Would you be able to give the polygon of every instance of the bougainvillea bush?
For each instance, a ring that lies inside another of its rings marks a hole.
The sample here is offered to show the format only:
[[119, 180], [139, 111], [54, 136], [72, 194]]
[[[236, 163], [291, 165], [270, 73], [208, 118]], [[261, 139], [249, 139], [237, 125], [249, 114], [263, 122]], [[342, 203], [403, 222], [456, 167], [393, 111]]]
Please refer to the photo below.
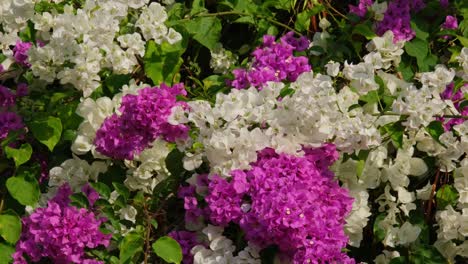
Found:
[[316, 0], [192, 0], [0, 0], [0, 263], [117, 264], [137, 263], [234, 264], [451, 263], [468, 263], [468, 0], [370, 0], [348, 1]]

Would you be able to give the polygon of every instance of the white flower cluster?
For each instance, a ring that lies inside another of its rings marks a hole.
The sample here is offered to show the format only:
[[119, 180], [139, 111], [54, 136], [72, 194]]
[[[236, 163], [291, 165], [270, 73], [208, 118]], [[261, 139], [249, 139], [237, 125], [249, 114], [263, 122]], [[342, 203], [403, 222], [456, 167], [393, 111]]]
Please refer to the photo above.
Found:
[[201, 231], [206, 236], [209, 249], [202, 245], [198, 245], [192, 248], [191, 252], [194, 256], [193, 261], [194, 264], [226, 264], [230, 263], [243, 264], [260, 264], [261, 262], [259, 252], [255, 246], [250, 244], [235, 256], [234, 255], [236, 248], [231, 240], [222, 235], [224, 228], [215, 226], [209, 225]]
[[27, 25], [27, 21], [34, 17], [34, 7], [37, 0], [23, 0], [19, 1], [15, 0], [2, 0], [0, 3], [0, 24], [3, 28], [4, 33], [0, 32], [0, 50], [4, 55], [11, 56], [13, 52], [10, 48], [10, 46], [14, 45], [18, 39], [18, 33], [24, 29], [25, 29]]
[[[334, 89], [331, 78], [326, 75], [314, 74], [310, 72], [301, 75], [289, 88], [295, 93], [279, 100], [280, 93], [284, 88], [283, 83], [270, 83], [260, 91], [253, 88], [242, 90], [233, 90], [228, 94], [217, 94], [216, 103], [212, 108], [206, 101], [194, 101], [189, 103], [191, 109], [186, 120], [182, 118], [171, 118], [174, 123], [191, 121], [199, 128], [199, 136], [198, 141], [204, 145], [204, 154], [209, 161], [214, 172], [227, 176], [232, 169], [248, 169], [250, 163], [256, 160], [256, 152], [269, 146], [280, 152], [301, 155], [302, 146], [315, 146], [332, 139], [339, 149], [345, 151], [351, 151], [380, 145], [380, 134], [373, 124], [377, 118], [358, 109], [348, 112], [347, 108], [357, 102], [358, 96], [347, 87], [338, 93]], [[181, 115], [176, 110], [173, 115]]]
[[[81, 9], [75, 9], [69, 5], [65, 5], [63, 14], [55, 11], [39, 13], [34, 12], [34, 1], [7, 1], [0, 6], [0, 23], [6, 32], [0, 37], [1, 47], [4, 54], [13, 54], [8, 48], [18, 40], [18, 32], [24, 28], [28, 19], [33, 22], [39, 42], [29, 50], [29, 60], [33, 74], [43, 80], [49, 82], [59, 79], [62, 84], [71, 84], [77, 89], [83, 91], [84, 97], [88, 97], [100, 84], [101, 78], [99, 74], [102, 69], [110, 69], [117, 74], [131, 74], [139, 62], [137, 58], [145, 55], [145, 41], [153, 40], [160, 45], [163, 40], [173, 44], [181, 40], [182, 36], [172, 28], [167, 28], [164, 24], [167, 18], [165, 8], [158, 3], [152, 2], [147, 6], [149, 0], [87, 0]], [[133, 28], [134, 33], [120, 34], [120, 24], [133, 10], [138, 10], [139, 16], [134, 25], [129, 23], [126, 27]]]
[[127, 177], [124, 183], [131, 190], [141, 190], [147, 193], [151, 193], [156, 185], [163, 180], [170, 176], [170, 172], [166, 169], [165, 160], [170, 151], [168, 143], [157, 138], [151, 145], [151, 147], [144, 150], [132, 161], [125, 164], [130, 168], [127, 172]]
[[56, 195], [59, 188], [64, 184], [68, 184], [73, 192], [81, 192], [81, 188], [90, 182], [97, 182], [98, 178], [98, 175], [106, 172], [108, 168], [108, 164], [103, 161], [95, 161], [90, 165], [86, 160], [82, 160], [74, 155], [72, 159], [65, 160], [61, 165], [50, 169], [49, 173], [48, 188], [46, 193], [41, 193], [40, 199], [36, 205], [26, 207], [26, 212], [31, 213], [36, 208], [46, 206], [48, 201]]
[[210, 66], [214, 71], [215, 73], [219, 73], [226, 74], [231, 67], [236, 63], [236, 59], [237, 59], [233, 53], [225, 49], [221, 46], [215, 49], [210, 51], [211, 53]]
[[466, 81], [468, 81], [468, 47], [464, 47], [461, 51], [460, 55], [457, 58], [462, 68], [462, 70], [460, 73], [461, 77]]

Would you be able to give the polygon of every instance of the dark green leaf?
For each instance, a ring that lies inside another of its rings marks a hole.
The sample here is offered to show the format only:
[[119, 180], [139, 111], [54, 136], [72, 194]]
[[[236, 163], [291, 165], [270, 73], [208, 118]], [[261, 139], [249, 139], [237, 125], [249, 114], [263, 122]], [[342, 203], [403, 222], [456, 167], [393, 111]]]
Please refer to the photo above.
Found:
[[446, 262], [445, 258], [441, 255], [435, 247], [427, 245], [418, 245], [418, 246], [414, 248], [415, 250], [414, 251], [410, 251], [409, 262], [409, 263], [416, 264], [437, 264], [446, 263]]
[[155, 253], [164, 260], [169, 263], [176, 263], [176, 264], [181, 262], [183, 257], [181, 248], [177, 241], [172, 238], [167, 236], [164, 236], [160, 238], [154, 243], [153, 243], [152, 247]]
[[90, 182], [91, 187], [97, 191], [101, 196], [107, 199], [110, 197], [111, 190], [110, 189], [106, 184], [99, 182]]
[[[370, 40], [376, 36], [376, 35], [372, 29], [372, 27], [371, 23], [365, 23], [354, 26], [352, 33], [352, 34], [356, 34], [364, 36], [366, 39]], [[360, 45], [362, 45], [361, 43]]]
[[219, 41], [222, 27], [221, 22], [218, 18], [214, 17], [199, 17], [188, 21], [184, 24], [185, 28], [192, 36], [192, 37], [202, 45], [211, 50], [217, 47], [216, 46]]
[[411, 28], [415, 31], [416, 35], [416, 39], [417, 38], [424, 40], [428, 38], [429, 34], [430, 33], [428, 33], [418, 25], [416, 21], [411, 21]]
[[53, 151], [54, 147], [59, 141], [61, 137], [62, 129], [62, 124], [60, 119], [52, 116], [47, 117], [39, 119], [31, 122], [30, 127], [33, 134], [38, 141], [47, 146], [50, 151]]
[[433, 121], [425, 128], [426, 130], [432, 138], [438, 142], [440, 142], [439, 139], [440, 135], [442, 135], [443, 134], [445, 130], [444, 130], [442, 122], [438, 121]]
[[82, 193], [75, 193], [70, 196], [70, 198], [72, 205], [74, 205], [80, 208], [87, 208], [89, 207], [89, 203], [88, 199], [86, 195]]
[[130, 195], [130, 192], [126, 186], [120, 183], [114, 182], [112, 184], [117, 192], [126, 199], [128, 199]]

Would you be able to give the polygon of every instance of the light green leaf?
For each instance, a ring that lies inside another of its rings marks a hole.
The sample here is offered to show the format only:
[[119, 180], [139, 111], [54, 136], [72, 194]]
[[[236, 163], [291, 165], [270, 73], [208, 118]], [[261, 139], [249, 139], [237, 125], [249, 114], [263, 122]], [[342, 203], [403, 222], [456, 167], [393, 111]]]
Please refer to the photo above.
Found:
[[211, 50], [214, 49], [219, 41], [222, 27], [221, 22], [218, 18], [214, 17], [200, 17], [190, 20], [183, 24], [185, 28], [192, 36], [192, 37], [202, 45]]
[[40, 193], [39, 185], [35, 177], [28, 171], [21, 171], [18, 176], [10, 177], [6, 182], [6, 186], [8, 190], [12, 197], [16, 199], [20, 204], [25, 205], [35, 205], [39, 199]]
[[164, 260], [169, 263], [177, 263], [175, 264], [181, 263], [183, 257], [181, 248], [178, 242], [170, 237], [166, 236], [160, 238], [154, 243], [153, 243], [152, 247], [155, 253]]
[[406, 51], [410, 56], [415, 57], [421, 60], [423, 60], [426, 56], [428, 54], [428, 50], [429, 50], [427, 41], [418, 38], [414, 38], [411, 42], [406, 42], [404, 47]]
[[11, 255], [15, 253], [15, 248], [9, 245], [3, 244], [5, 243], [0, 243], [0, 264], [6, 264], [11, 263], [13, 259]]
[[123, 240], [121, 242], [119, 246], [120, 252], [119, 256], [121, 263], [125, 263], [126, 261], [130, 260], [137, 254], [143, 251], [144, 240], [141, 234], [140, 234], [134, 232], [127, 234]]
[[4, 215], [0, 215], [0, 236], [4, 238], [7, 242], [11, 244], [15, 244], [18, 240], [21, 234], [22, 227], [20, 218], [18, 216], [14, 215], [6, 214], [2, 214]]
[[52, 116], [47, 117], [39, 119], [31, 122], [30, 127], [34, 136], [38, 141], [47, 146], [50, 151], [53, 151], [54, 148], [59, 141], [61, 137], [62, 129], [62, 124], [60, 119]]
[[468, 38], [466, 37], [465, 37], [458, 35], [457, 38], [464, 47], [468, 47]]
[[153, 41], [149, 41], [147, 45], [145, 54], [143, 59], [145, 72], [147, 75], [153, 81], [154, 85], [158, 85], [164, 82], [169, 85], [171, 85], [177, 81], [176, 76], [184, 60], [181, 57], [185, 50], [184, 45], [182, 41], [172, 45], [168, 43], [164, 42], [160, 45], [158, 45]]
[[456, 206], [458, 199], [459, 195], [456, 189], [451, 185], [446, 185], [448, 184], [444, 185], [437, 191], [436, 196], [437, 208], [440, 210], [444, 210], [447, 205], [449, 205]]
[[192, 4], [192, 6], [190, 10], [190, 15], [193, 15], [202, 13], [207, 11], [207, 9], [205, 7], [205, 1], [203, 0], [194, 0]]
[[310, 18], [309, 11], [307, 10], [305, 10], [303, 11], [297, 15], [294, 27], [295, 27], [295, 29], [301, 32], [303, 32], [308, 30], [310, 26]]
[[5, 147], [5, 151], [7, 158], [13, 158], [16, 167], [18, 167], [23, 164], [29, 160], [32, 154], [32, 148], [30, 144], [26, 143], [24, 145], [23, 143], [19, 149], [12, 148], [8, 146]]

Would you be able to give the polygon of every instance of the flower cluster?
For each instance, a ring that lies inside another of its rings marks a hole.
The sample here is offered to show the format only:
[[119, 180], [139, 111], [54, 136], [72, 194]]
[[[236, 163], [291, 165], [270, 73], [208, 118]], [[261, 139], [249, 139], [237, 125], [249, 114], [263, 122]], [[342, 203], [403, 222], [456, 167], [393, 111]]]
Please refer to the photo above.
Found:
[[14, 264], [27, 264], [24, 254], [31, 260], [37, 262], [44, 258], [47, 258], [55, 263], [67, 263], [98, 264], [103, 262], [90, 259], [85, 255], [85, 248], [95, 248], [101, 245], [108, 247], [111, 235], [104, 234], [98, 229], [105, 219], [97, 219], [95, 214], [83, 208], [79, 209], [73, 206], [68, 205], [71, 191], [67, 185], [63, 185], [56, 196], [48, 202], [47, 207], [36, 209], [30, 216], [23, 218], [23, 231], [14, 256]]
[[28, 55], [27, 53], [32, 46], [32, 43], [28, 42], [17, 41], [15, 46], [13, 50], [15, 61], [19, 64], [25, 67], [29, 67], [32, 65], [27, 61], [28, 59]]
[[184, 125], [173, 125], [169, 124], [167, 119], [171, 113], [172, 108], [184, 104], [183, 102], [177, 102], [176, 95], [187, 95], [182, 84], [177, 84], [172, 87], [163, 84], [159, 87], [149, 87], [139, 90], [137, 95], [129, 94], [123, 97], [121, 105], [119, 109], [120, 115], [116, 114], [106, 118], [101, 127], [96, 133], [95, 145], [97, 150], [104, 155], [118, 159], [125, 159], [132, 160], [135, 154], [138, 154], [151, 144], [157, 137], [162, 137], [164, 140], [173, 142], [177, 139], [187, 137], [188, 128]]
[[8, 88], [0, 84], [0, 140], [1, 140], [7, 137], [10, 131], [21, 130], [24, 126], [22, 119], [17, 113], [12, 110], [16, 103], [16, 99], [23, 96], [27, 93], [27, 85], [23, 83], [19, 83], [17, 87], [16, 95]]
[[255, 50], [252, 54], [254, 58], [250, 69], [233, 69], [234, 79], [231, 83], [232, 86], [238, 89], [248, 88], [250, 86], [258, 87], [260, 89], [269, 81], [279, 81], [284, 80], [295, 81], [301, 73], [312, 70], [307, 58], [303, 56], [294, 56], [294, 51], [302, 51], [308, 48], [309, 43], [307, 39], [303, 37], [297, 39], [293, 36], [294, 32], [290, 32], [281, 38], [279, 43], [275, 42], [275, 36], [265, 35], [263, 38], [263, 45]]
[[306, 263], [320, 261], [346, 263], [355, 263], [340, 251], [347, 243], [347, 238], [343, 231], [345, 218], [351, 209], [352, 200], [345, 189], [341, 188], [333, 178], [333, 173], [327, 168], [337, 159], [338, 155], [333, 145], [328, 144], [322, 147], [314, 149], [304, 149], [305, 155], [301, 157], [283, 154], [276, 154], [273, 149], [267, 149], [260, 151], [257, 161], [252, 164], [252, 168], [246, 171], [236, 170], [232, 171], [230, 181], [215, 175], [208, 185], [208, 194], [205, 198], [207, 205], [207, 217], [216, 225], [226, 226], [231, 222], [238, 224], [244, 230], [247, 240], [262, 248], [274, 244], [278, 246], [281, 252], [297, 263]]
[[411, 16], [411, 12], [417, 12], [425, 7], [423, 0], [412, 0], [408, 1], [404, 0], [391, 0], [388, 5], [387, 11], [385, 12], [383, 20], [377, 24], [377, 34], [382, 35], [389, 30], [391, 30], [395, 37], [395, 41], [406, 40], [410, 40], [415, 37], [415, 33], [412, 29], [410, 23]]

